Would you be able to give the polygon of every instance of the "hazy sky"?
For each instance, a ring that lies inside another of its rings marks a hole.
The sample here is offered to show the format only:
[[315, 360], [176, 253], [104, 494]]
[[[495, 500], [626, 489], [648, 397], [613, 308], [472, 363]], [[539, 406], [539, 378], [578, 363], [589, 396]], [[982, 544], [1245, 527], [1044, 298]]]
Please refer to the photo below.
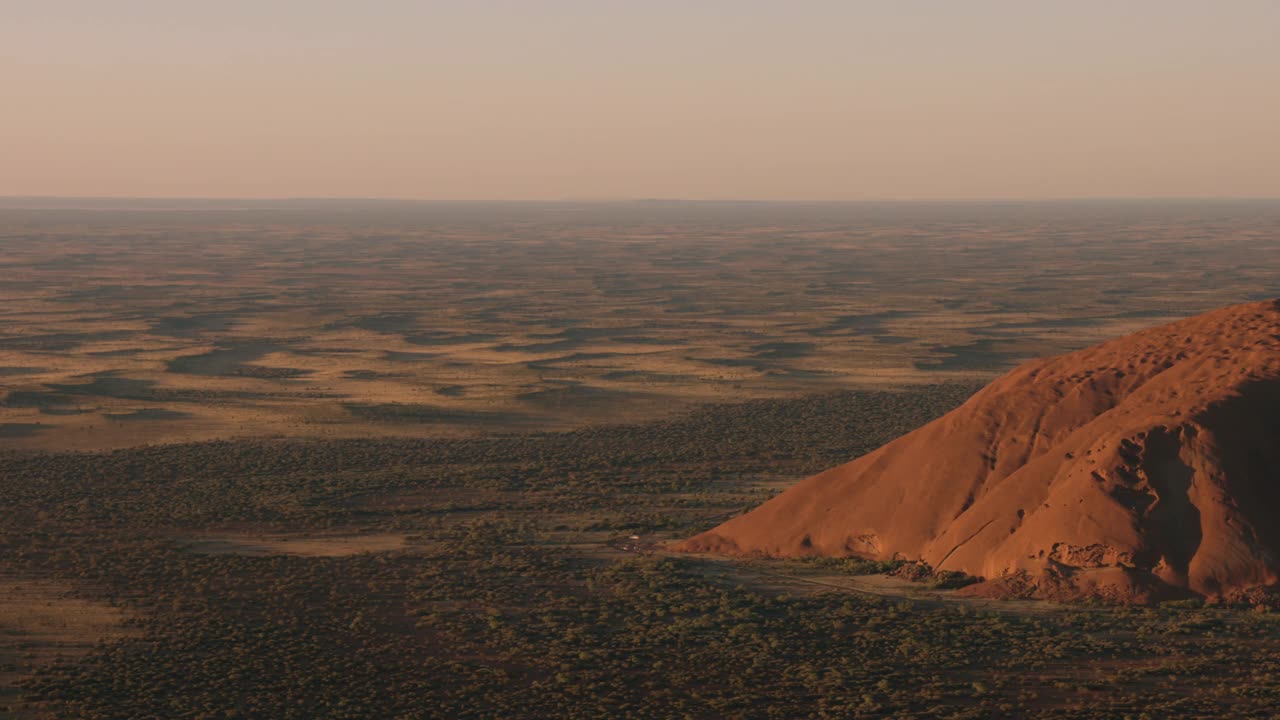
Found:
[[521, 199], [647, 197], [778, 199], [1004, 198], [1134, 196], [1280, 196], [1280, 0], [829, 0], [0, 0], [0, 195], [221, 196], [373, 196], [448, 199]]

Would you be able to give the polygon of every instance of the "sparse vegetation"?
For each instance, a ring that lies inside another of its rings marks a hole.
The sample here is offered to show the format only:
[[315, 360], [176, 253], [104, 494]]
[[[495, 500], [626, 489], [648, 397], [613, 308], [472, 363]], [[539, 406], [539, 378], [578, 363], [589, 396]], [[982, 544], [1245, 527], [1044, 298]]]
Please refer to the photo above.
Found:
[[[1280, 698], [1280, 627], [1269, 614], [1189, 607], [1099, 608], [1032, 614], [958, 604], [884, 599], [825, 588], [781, 587], [749, 573], [725, 575], [703, 560], [618, 552], [605, 541], [636, 532], [647, 538], [685, 536], [768, 496], [770, 486], [856, 454], [956, 405], [972, 388], [943, 386], [912, 394], [848, 393], [801, 401], [720, 406], [683, 419], [645, 425], [482, 440], [209, 443], [86, 454], [7, 453], [0, 456], [0, 480], [10, 509], [0, 520], [0, 574], [62, 577], [83, 597], [128, 608], [136, 633], [104, 643], [82, 658], [46, 667], [26, 681], [16, 712], [35, 718], [230, 717], [312, 718], [431, 717], [1040, 717], [1097, 718], [1212, 714], [1228, 703], [1243, 716], [1265, 716]], [[192, 552], [185, 538], [235, 528], [277, 533], [397, 533], [408, 539], [403, 550], [347, 555], [251, 555]], [[881, 573], [899, 564], [811, 558], [793, 562], [796, 572]]]
[[[1096, 205], [1083, 217], [1049, 206], [808, 207], [622, 203], [597, 205], [329, 207], [194, 211], [1, 210], [7, 323], [0, 344], [0, 584], [40, 583], [50, 619], [61, 604], [93, 609], [102, 620], [63, 647], [18, 626], [0, 636], [0, 685], [22, 677], [17, 696], [0, 689], [0, 716], [37, 719], [223, 718], [1056, 718], [1271, 717], [1280, 700], [1280, 622], [1277, 615], [1171, 602], [1152, 608], [1044, 608], [849, 592], [885, 572], [917, 573], [930, 597], [970, 580], [903, 563], [844, 559], [731, 563], [662, 555], [661, 541], [690, 536], [763, 501], [793, 480], [862, 454], [961, 403], [991, 373], [1020, 358], [1063, 350], [1245, 297], [1275, 296], [1273, 205], [1232, 204], [1209, 219], [1146, 204]], [[848, 392], [848, 388], [902, 382], [903, 392]]]
[[1171, 207], [1124, 203], [1069, 211], [1059, 206], [821, 206], [617, 204], [464, 206], [352, 204], [337, 208], [223, 208], [215, 212], [0, 208], [6, 279], [0, 294], [7, 310], [0, 345], [0, 448], [97, 449], [235, 437], [435, 437], [566, 429], [660, 419], [705, 403], [782, 398], [854, 387], [983, 380], [1025, 358], [1078, 348], [1171, 318], [1280, 292], [1273, 261], [1276, 206], [1264, 203], [1227, 204], [1205, 216]]

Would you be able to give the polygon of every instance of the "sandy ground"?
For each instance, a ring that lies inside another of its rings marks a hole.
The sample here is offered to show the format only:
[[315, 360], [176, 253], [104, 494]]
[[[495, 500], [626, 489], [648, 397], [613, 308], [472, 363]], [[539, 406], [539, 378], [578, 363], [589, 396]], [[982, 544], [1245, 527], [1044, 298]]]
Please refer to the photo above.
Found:
[[34, 672], [42, 665], [60, 659], [70, 659], [85, 654], [99, 641], [117, 639], [127, 636], [130, 631], [122, 625], [129, 616], [122, 608], [72, 597], [73, 588], [66, 583], [47, 580], [20, 579], [0, 577], [0, 717], [6, 717], [4, 707], [17, 698], [15, 683]]
[[342, 535], [282, 535], [224, 534], [193, 537], [182, 541], [189, 551], [199, 554], [210, 555], [232, 554], [246, 556], [290, 555], [309, 557], [341, 557], [359, 554], [398, 551], [406, 548], [407, 538], [404, 534], [382, 534]]

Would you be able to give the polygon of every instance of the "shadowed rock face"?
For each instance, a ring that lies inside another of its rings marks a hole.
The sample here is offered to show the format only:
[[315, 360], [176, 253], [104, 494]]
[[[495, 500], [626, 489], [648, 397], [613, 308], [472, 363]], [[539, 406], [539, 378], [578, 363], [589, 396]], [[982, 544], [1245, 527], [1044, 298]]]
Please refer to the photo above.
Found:
[[1045, 597], [1102, 596], [1135, 602], [1178, 593], [1225, 597], [1280, 581], [1280, 301], [1267, 301], [1234, 306], [1152, 329], [1063, 356], [1029, 362], [989, 385], [955, 411], [858, 459], [805, 480], [755, 510], [678, 545], [678, 549], [740, 555], [853, 555], [878, 559], [901, 557], [987, 578], [986, 592], [1012, 587]]

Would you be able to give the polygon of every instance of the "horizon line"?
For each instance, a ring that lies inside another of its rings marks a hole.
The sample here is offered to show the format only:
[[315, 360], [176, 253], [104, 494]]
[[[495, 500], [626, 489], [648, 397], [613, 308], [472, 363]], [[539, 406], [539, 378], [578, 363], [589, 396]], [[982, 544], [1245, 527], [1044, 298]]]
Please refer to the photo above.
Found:
[[878, 204], [1015, 204], [1093, 202], [1129, 202], [1280, 201], [1280, 196], [1177, 195], [1001, 197], [947, 197], [812, 199], [730, 198], [632, 197], [574, 197], [527, 199], [511, 198], [427, 198], [396, 196], [349, 196], [301, 195], [297, 196], [171, 195], [52, 195], [46, 194], [16, 195], [0, 194], [0, 202], [60, 201], [125, 202], [129, 201], [162, 202], [186, 201], [203, 202], [291, 203], [304, 202], [353, 202], [419, 204], [526, 204], [622, 204], [626, 203], [803, 205]]

